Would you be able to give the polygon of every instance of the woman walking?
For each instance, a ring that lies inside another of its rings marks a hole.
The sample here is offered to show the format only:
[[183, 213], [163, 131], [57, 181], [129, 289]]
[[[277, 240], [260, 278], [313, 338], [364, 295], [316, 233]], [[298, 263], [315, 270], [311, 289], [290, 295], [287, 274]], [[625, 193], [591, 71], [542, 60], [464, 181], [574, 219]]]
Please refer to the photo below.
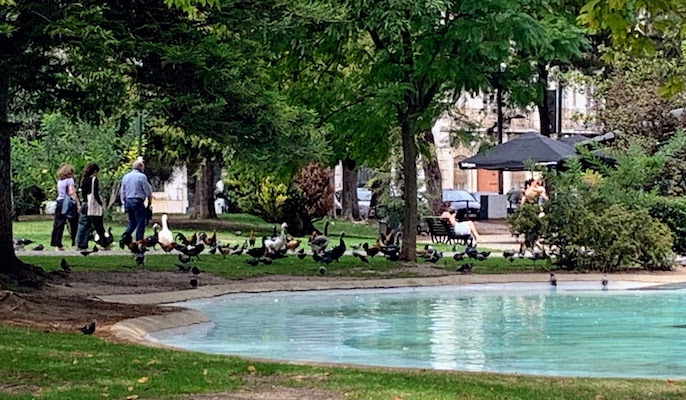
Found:
[[51, 244], [56, 250], [60, 251], [64, 250], [62, 243], [62, 236], [63, 238], [65, 224], [69, 222], [69, 228], [72, 246], [75, 246], [75, 239], [77, 231], [77, 219], [78, 199], [74, 184], [74, 169], [72, 165], [68, 164], [64, 164], [57, 170], [57, 201], [51, 238]]
[[88, 238], [92, 229], [94, 228], [98, 236], [97, 244], [103, 247], [107, 247], [105, 232], [103, 221], [103, 210], [102, 201], [99, 194], [99, 184], [98, 175], [100, 168], [96, 163], [88, 163], [83, 171], [80, 185], [83, 204], [81, 208], [78, 223], [77, 245], [80, 251], [88, 249]]

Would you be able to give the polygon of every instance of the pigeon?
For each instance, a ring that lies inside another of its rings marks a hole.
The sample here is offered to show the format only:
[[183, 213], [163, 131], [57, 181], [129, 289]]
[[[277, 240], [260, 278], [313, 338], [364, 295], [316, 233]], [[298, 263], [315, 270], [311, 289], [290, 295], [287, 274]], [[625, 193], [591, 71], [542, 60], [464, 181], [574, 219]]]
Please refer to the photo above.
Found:
[[95, 332], [96, 326], [96, 321], [92, 321], [88, 323], [81, 328], [80, 329], [81, 332], [86, 335], [91, 335]]
[[19, 238], [21, 239], [14, 239], [13, 241], [14, 249], [17, 250], [22, 249], [27, 245], [34, 243], [35, 242], [29, 239]]
[[191, 257], [189, 255], [183, 254], [179, 254], [178, 257], [180, 263], [185, 264], [191, 261]]
[[191, 266], [191, 271], [194, 275], [198, 275], [201, 271], [200, 270], [197, 266]]
[[272, 263], [272, 259], [268, 257], [263, 257], [259, 259], [259, 261], [266, 265], [271, 265]]
[[254, 258], [254, 257], [247, 260], [246, 259], [246, 263], [252, 266], [257, 266], [259, 263], [259, 258]]
[[459, 253], [457, 253], [453, 256], [454, 260], [458, 261], [462, 261], [464, 258], [466, 254], [463, 252]]
[[476, 259], [479, 254], [481, 254], [477, 251], [476, 247], [469, 246], [465, 249], [465, 253], [469, 258]]
[[603, 275], [601, 282], [602, 283], [603, 289], [607, 289], [607, 288], [609, 281], [607, 275]]
[[31, 250], [36, 251], [40, 251], [44, 250], [44, 246], [41, 244], [40, 244], [36, 246]]
[[352, 255], [358, 258], [364, 263], [369, 263], [369, 261], [366, 256], [356, 251], [354, 251], [353, 250]]
[[508, 259], [515, 256], [516, 252], [515, 250], [505, 250], [503, 253], [503, 257]]
[[140, 267], [144, 265], [145, 261], [145, 257], [144, 252], [139, 252], [141, 253], [137, 253], [134, 257], [134, 261], [135, 261], [137, 266]]
[[297, 257], [301, 260], [302, 260], [307, 256], [304, 249], [300, 249], [297, 253]]
[[557, 286], [557, 279], [554, 273], [551, 272], [550, 275], [550, 284], [555, 287]]
[[65, 258], [62, 258], [60, 264], [61, 267], [63, 271], [70, 272], [71, 270], [71, 269], [68, 263]]
[[187, 273], [190, 272], [191, 268], [190, 266], [186, 266], [178, 264], [176, 264], [176, 268], [178, 272], [183, 272]]
[[325, 275], [327, 271], [325, 267], [324, 266], [320, 266], [318, 270], [318, 271], [321, 276]]
[[197, 288], [198, 284], [198, 280], [196, 278], [192, 278], [189, 283], [190, 283], [190, 284], [193, 289]]
[[462, 273], [470, 272], [473, 267], [473, 264], [469, 263], [466, 263], [457, 268], [457, 270], [455, 271]]

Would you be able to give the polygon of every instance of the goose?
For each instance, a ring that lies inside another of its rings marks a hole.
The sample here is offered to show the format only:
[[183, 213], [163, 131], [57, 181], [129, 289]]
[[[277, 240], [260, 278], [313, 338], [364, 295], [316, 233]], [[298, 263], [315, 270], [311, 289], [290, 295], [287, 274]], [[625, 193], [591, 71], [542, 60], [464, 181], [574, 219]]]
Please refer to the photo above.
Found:
[[328, 236], [328, 229], [330, 221], [326, 221], [324, 229], [324, 235], [319, 235], [315, 230], [312, 234], [308, 240], [308, 243], [312, 249], [313, 253], [318, 253], [325, 250], [327, 246], [329, 241]]
[[270, 252], [275, 253], [280, 251], [286, 246], [287, 242], [285, 233], [285, 229], [289, 226], [285, 222], [281, 224], [281, 231], [279, 236], [270, 238], [266, 240], [265, 244], [269, 249]]
[[174, 241], [173, 232], [169, 230], [167, 221], [168, 217], [167, 214], [163, 214], [161, 218], [162, 229], [157, 233], [158, 238], [158, 242], [161, 246], [166, 247], [170, 246]]

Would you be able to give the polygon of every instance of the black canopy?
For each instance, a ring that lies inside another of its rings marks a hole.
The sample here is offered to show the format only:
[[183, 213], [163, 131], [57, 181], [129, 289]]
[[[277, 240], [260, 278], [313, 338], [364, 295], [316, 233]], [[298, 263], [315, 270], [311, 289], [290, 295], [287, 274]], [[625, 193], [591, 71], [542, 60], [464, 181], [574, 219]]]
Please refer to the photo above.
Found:
[[536, 165], [556, 165], [565, 158], [577, 154], [574, 145], [554, 140], [536, 133], [527, 133], [495, 147], [482, 154], [478, 154], [459, 163], [460, 169], [480, 169], [510, 171], [522, 171], [529, 170], [528, 162], [532, 162]]

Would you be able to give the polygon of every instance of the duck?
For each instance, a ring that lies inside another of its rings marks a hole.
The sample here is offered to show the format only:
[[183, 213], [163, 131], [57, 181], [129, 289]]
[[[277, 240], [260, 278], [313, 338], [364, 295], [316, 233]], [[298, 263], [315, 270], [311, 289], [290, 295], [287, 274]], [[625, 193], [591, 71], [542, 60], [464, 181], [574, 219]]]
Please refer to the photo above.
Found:
[[158, 243], [164, 248], [168, 248], [169, 246], [173, 244], [174, 240], [173, 233], [168, 227], [167, 219], [168, 219], [167, 214], [163, 214], [161, 218], [161, 222], [162, 226], [161, 230], [157, 234], [157, 239]]

